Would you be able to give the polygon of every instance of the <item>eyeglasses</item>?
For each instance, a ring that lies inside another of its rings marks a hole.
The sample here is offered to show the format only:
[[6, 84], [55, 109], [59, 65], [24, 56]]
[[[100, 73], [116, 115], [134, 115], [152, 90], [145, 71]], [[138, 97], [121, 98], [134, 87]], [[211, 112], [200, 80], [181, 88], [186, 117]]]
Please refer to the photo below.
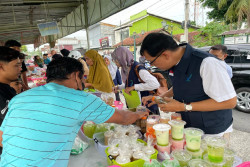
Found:
[[161, 51], [156, 57], [153, 61], [149, 62], [150, 65], [152, 65], [162, 54], [165, 50], [165, 49]]

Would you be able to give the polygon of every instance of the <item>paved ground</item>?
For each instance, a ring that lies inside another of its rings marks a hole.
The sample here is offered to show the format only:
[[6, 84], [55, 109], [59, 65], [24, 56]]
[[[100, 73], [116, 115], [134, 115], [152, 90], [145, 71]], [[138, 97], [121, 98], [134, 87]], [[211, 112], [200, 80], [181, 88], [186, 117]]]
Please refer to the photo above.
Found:
[[243, 162], [246, 161], [250, 161], [250, 114], [243, 113], [236, 110], [233, 110], [234, 126], [233, 125], [234, 130], [231, 136], [229, 144], [229, 147], [236, 151], [237, 155], [242, 158]]

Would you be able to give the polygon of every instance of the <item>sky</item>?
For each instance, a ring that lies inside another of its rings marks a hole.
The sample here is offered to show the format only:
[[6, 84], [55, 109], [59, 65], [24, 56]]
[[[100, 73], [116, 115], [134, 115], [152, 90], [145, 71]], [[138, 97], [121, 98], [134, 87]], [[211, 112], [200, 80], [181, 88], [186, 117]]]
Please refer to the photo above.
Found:
[[[127, 22], [130, 20], [130, 16], [138, 13], [144, 10], [147, 10], [147, 12], [156, 15], [174, 20], [179, 21], [183, 21], [185, 18], [185, 12], [184, 8], [185, 4], [185, 0], [144, 0], [126, 9], [107, 18], [101, 21], [102, 22], [111, 24], [115, 25], [119, 25]], [[206, 21], [209, 21], [206, 16], [206, 12], [210, 10], [206, 9], [202, 9], [201, 5], [200, 5], [197, 10], [198, 15], [196, 16], [198, 25], [204, 26]], [[85, 30], [81, 30], [79, 31], [74, 33], [67, 36], [66, 37], [74, 38], [74, 37], [80, 40], [86, 40], [86, 34]], [[189, 0], [190, 2], [190, 20], [194, 20], [194, 0]], [[32, 45], [28, 46], [28, 50], [32, 49]]]

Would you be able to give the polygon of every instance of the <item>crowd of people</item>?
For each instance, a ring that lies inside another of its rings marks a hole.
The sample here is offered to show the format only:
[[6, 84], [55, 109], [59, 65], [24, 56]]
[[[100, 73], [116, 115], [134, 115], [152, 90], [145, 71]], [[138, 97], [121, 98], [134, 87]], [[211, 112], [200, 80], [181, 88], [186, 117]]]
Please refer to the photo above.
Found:
[[[96, 50], [89, 50], [83, 55], [78, 51], [70, 51], [63, 49], [59, 55], [54, 49], [51, 53], [52, 59], [46, 54], [34, 57], [34, 64], [40, 67], [47, 66], [46, 76], [48, 81], [46, 85], [29, 89], [26, 75], [27, 69], [24, 62], [25, 56], [20, 53], [21, 44], [13, 40], [7, 41], [5, 45], [0, 47], [0, 107], [1, 111], [0, 144], [2, 153], [0, 162], [1, 166], [67, 166], [72, 145], [79, 130], [84, 121], [92, 121], [97, 124], [104, 123], [132, 124], [137, 120], [150, 114], [159, 114], [159, 109], [164, 112], [179, 112], [186, 123], [186, 127], [193, 127], [201, 129], [207, 134], [228, 137], [232, 129], [233, 120], [232, 115], [232, 110], [235, 106], [237, 100], [235, 91], [231, 81], [232, 71], [223, 60], [226, 58], [226, 47], [222, 45], [211, 46], [210, 53], [206, 53], [194, 48], [188, 44], [179, 44], [170, 36], [160, 33], [150, 33], [143, 41], [140, 52], [140, 63], [135, 60], [133, 54], [125, 47], [117, 47], [111, 55], [101, 56]], [[133, 112], [126, 110], [119, 110], [108, 105], [98, 97], [83, 91], [86, 88], [91, 88], [104, 93], [115, 93], [116, 100], [120, 101], [120, 90], [128, 99], [132, 92], [137, 92], [142, 104], [148, 108], [148, 112]], [[160, 95], [168, 103], [156, 105], [152, 98], [152, 92], [161, 86], [158, 79], [147, 70], [141, 62], [146, 60], [151, 65], [163, 70], [168, 70], [172, 83], [172, 87]]]

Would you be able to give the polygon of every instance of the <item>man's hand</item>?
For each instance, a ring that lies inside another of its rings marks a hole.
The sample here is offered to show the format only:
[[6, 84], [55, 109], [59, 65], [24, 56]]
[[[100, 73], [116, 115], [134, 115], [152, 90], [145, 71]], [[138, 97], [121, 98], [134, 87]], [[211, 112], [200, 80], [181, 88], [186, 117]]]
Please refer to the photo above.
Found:
[[[149, 108], [151, 106], [157, 103], [153, 101], [152, 100], [152, 97], [154, 96], [144, 96], [146, 97], [142, 97], [142, 103], [146, 106], [147, 104]], [[153, 102], [149, 103], [148, 103], [148, 101], [152, 101]]]
[[182, 103], [174, 99], [166, 97], [164, 97], [164, 100], [168, 103], [166, 104], [159, 104], [157, 105], [161, 108], [159, 109], [165, 112], [178, 112], [185, 111], [185, 107], [184, 103]]
[[134, 113], [137, 114], [137, 119], [142, 119], [140, 118], [147, 117], [149, 114], [149, 110], [145, 111], [147, 112], [143, 111], [138, 111]]
[[130, 87], [125, 88], [124, 92], [125, 90], [125, 94], [126, 93], [130, 95], [131, 95], [130, 92], [134, 90], [134, 86]]

